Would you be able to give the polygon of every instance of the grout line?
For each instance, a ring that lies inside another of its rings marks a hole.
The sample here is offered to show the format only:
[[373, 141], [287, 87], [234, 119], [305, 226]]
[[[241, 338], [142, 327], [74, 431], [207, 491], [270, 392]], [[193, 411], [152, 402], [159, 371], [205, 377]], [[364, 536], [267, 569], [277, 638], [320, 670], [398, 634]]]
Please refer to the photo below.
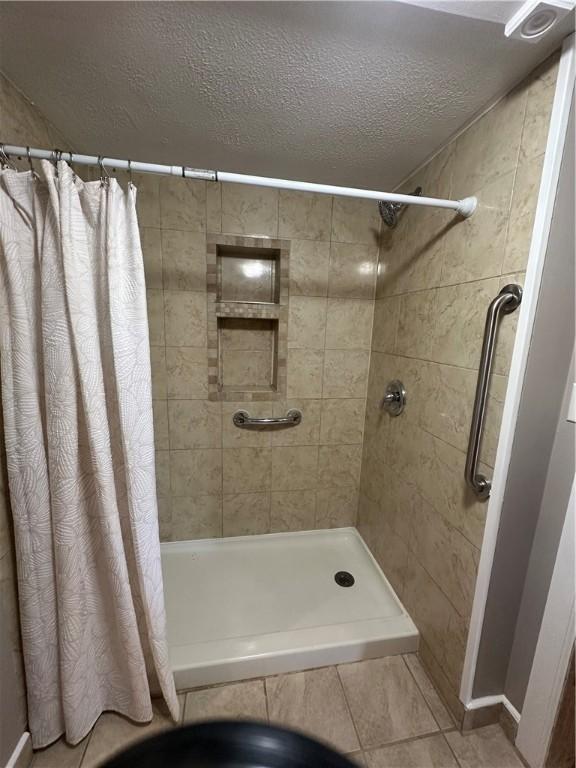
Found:
[[[444, 740], [446, 743], [458, 766], [462, 765], [450, 743], [446, 738], [444, 735]], [[453, 729], [459, 733], [460, 733], [457, 728]]]
[[[444, 169], [448, 168], [448, 193], [451, 197], [454, 191], [454, 181], [456, 162], [457, 146], [456, 144], [447, 151], [446, 163]], [[441, 231], [441, 241], [440, 245], [441, 249], [440, 253], [439, 278], [442, 284], [445, 285], [443, 278], [445, 277], [448, 254], [448, 250], [446, 236], [449, 232], [451, 227], [448, 224], [449, 228], [443, 227]], [[480, 200], [477, 196], [477, 206], [480, 207]], [[456, 218], [456, 223], [459, 221]]]
[[[459, 720], [457, 715], [452, 710], [444, 694], [439, 692], [439, 687], [433, 682], [433, 684], [448, 712], [455, 724], [455, 730], [460, 731], [462, 724]], [[452, 684], [445, 671], [443, 666], [438, 659], [435, 653], [425, 639], [424, 641], [433, 659], [444, 676], [447, 684], [453, 694], [458, 698], [452, 687]], [[420, 654], [420, 643], [419, 645], [419, 649], [416, 653], [422, 667], [431, 681], [433, 680], [432, 674], [428, 672], [428, 669]], [[463, 709], [465, 710], [463, 703], [462, 705]]]
[[220, 221], [219, 228], [219, 232], [222, 233], [223, 229], [223, 183], [219, 181], [219, 217]]
[[341, 665], [334, 665], [339, 684], [342, 691], [346, 707], [350, 717], [357, 739], [359, 745], [359, 749], [362, 751], [364, 748], [356, 723], [355, 719], [352, 712], [351, 706], [346, 693], [346, 689], [344, 685], [340, 674], [339, 667]]
[[[463, 619], [469, 622], [469, 617], [460, 613], [459, 609], [455, 606], [451, 599], [430, 572], [418, 556], [418, 554], [412, 545], [412, 537], [407, 541], [399, 534], [394, 529], [391, 524], [385, 521], [386, 526], [401, 539], [406, 544], [408, 552], [415, 555], [418, 564], [445, 598], [459, 619]], [[435, 506], [428, 502], [437, 515], [451, 528], [458, 532], [463, 538], [467, 542], [479, 553], [478, 547], [470, 541], [466, 535], [450, 521]], [[369, 500], [379, 505], [381, 503], [365, 493]], [[421, 492], [417, 490], [418, 495], [424, 498]]]
[[252, 682], [263, 681], [265, 680], [267, 676], [255, 676], [257, 677], [245, 678], [240, 680], [236, 680], [202, 685], [190, 688], [178, 689], [177, 692], [178, 695], [187, 695], [190, 693], [195, 693], [215, 689], [223, 688], [229, 686], [234, 686], [240, 684]]
[[[421, 357], [416, 355], [409, 355], [405, 353], [384, 351], [377, 349], [372, 350], [381, 354], [385, 354], [403, 358], [409, 360], [416, 360], [422, 362], [439, 365], [446, 366], [460, 370], [477, 372], [478, 368], [462, 366], [452, 363], [448, 363], [428, 358]], [[506, 375], [504, 374], [496, 374], [499, 375]], [[435, 291], [438, 289], [431, 289]]]
[[280, 195], [281, 191], [282, 190], [278, 189], [276, 190], [277, 194], [277, 213], [276, 232], [275, 239], [280, 239], [279, 230], [280, 232]]
[[[423, 672], [431, 684], [442, 704], [444, 706], [453, 725], [451, 728], [441, 729], [442, 732], [449, 732], [453, 730], [458, 730], [458, 726], [456, 718], [452, 712], [448, 703], [444, 695], [440, 690], [429, 673], [417, 652], [414, 653], [418, 661]], [[435, 661], [440, 665], [435, 656], [434, 657]]]
[[[477, 373], [479, 369], [457, 365], [452, 363], [448, 363], [411, 356], [401, 353], [376, 348], [371, 351], [390, 357], [397, 357], [402, 359], [402, 360], [415, 361], [429, 365], [434, 365], [439, 367], [443, 367], [458, 371], [463, 371], [473, 373]], [[507, 378], [509, 374], [496, 373], [492, 374], [501, 378]], [[517, 273], [507, 273], [511, 275]]]
[[[510, 226], [512, 217], [512, 205], [515, 197], [516, 185], [518, 175], [519, 161], [519, 156], [513, 172], [514, 176], [513, 178], [511, 192], [507, 207], [505, 229], [501, 251], [500, 266], [498, 276], [502, 276], [506, 260], [506, 255], [508, 243], [508, 238], [510, 230]], [[534, 215], [535, 211], [536, 206], [534, 206]], [[523, 127], [522, 133], [523, 135], [524, 125]], [[521, 140], [519, 146], [521, 146]]]
[[[434, 504], [427, 499], [418, 487], [416, 487], [416, 494], [429, 504], [434, 511], [448, 527], [456, 531], [473, 547], [478, 555], [480, 552], [480, 548], [475, 543], [471, 541], [465, 533], [453, 522]], [[408, 483], [411, 481], [402, 474], [402, 478]]]
[[268, 696], [268, 692], [266, 682], [266, 677], [262, 678], [262, 683], [264, 694], [266, 711], [267, 723], [270, 723], [271, 718], [270, 717], [270, 708]]
[[[438, 727], [439, 732], [442, 733], [443, 730], [427, 700], [424, 692], [420, 686], [415, 676], [409, 666], [404, 657], [405, 655], [401, 653], [401, 657], [407, 669], [417, 688], [425, 702], [425, 703]], [[436, 692], [436, 687], [432, 685], [432, 686]]]
[[221, 403], [221, 423], [220, 427], [221, 459], [221, 473], [220, 471], [221, 478], [220, 509], [220, 527], [221, 537], [224, 538], [224, 467], [225, 463], [224, 444], [224, 410]]
[[[337, 241], [333, 241], [333, 230], [334, 208], [334, 201], [335, 199], [333, 194], [331, 197], [330, 224], [329, 235], [329, 240], [330, 244]], [[330, 251], [331, 253], [331, 248]]]
[[332, 253], [333, 233], [334, 205], [334, 196], [331, 196], [330, 228], [329, 235], [329, 245], [328, 264], [327, 283], [326, 310], [324, 326], [324, 338], [322, 352], [322, 369], [321, 390], [320, 399], [324, 400], [324, 387], [326, 364], [326, 334], [327, 326], [328, 304], [328, 299], [330, 296], [330, 278], [332, 267]]
[[[381, 743], [368, 747], [363, 748], [365, 752], [370, 752], [396, 746], [408, 744], [419, 741], [422, 741], [431, 737], [440, 736], [444, 736], [443, 732], [439, 730], [429, 731], [416, 735]], [[428, 766], [422, 766], [422, 768], [428, 768]]]
[[395, 350], [397, 349], [400, 321], [400, 313], [402, 301], [401, 297], [396, 297], [396, 305], [394, 320], [394, 327], [393, 340], [392, 347], [394, 351], [394, 354], [396, 354]]
[[[396, 293], [394, 292], [376, 297], [376, 301], [382, 301], [398, 297], [411, 296], [415, 294], [428, 292], [433, 290], [449, 288], [457, 288], [461, 286], [466, 286], [491, 280], [498, 279], [501, 275], [501, 271], [499, 273], [479, 278], [475, 278], [470, 280], [463, 280], [452, 283], [441, 283], [421, 288], [417, 288]], [[525, 272], [526, 268], [504, 273], [505, 274], [513, 274], [519, 272]]]
[[[459, 610], [453, 603], [451, 598], [437, 581], [435, 577], [431, 574], [411, 544], [412, 539], [409, 541], [405, 541], [408, 550], [408, 554], [412, 553], [416, 558], [418, 564], [436, 587], [442, 594], [459, 619], [462, 619], [469, 622], [469, 616], [461, 614]], [[473, 546], [460, 530], [447, 521], [437, 510], [434, 511], [451, 527], [455, 529], [469, 543]], [[478, 548], [475, 547], [476, 551], [479, 552]], [[399, 534], [395, 534], [401, 538], [402, 538]]]

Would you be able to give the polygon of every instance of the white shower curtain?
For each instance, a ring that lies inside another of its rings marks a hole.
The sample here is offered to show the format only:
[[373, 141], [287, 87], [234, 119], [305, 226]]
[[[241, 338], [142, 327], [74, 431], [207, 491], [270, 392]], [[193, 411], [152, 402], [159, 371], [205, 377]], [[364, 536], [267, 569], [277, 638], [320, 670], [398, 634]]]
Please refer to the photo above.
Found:
[[15, 532], [19, 597], [30, 728], [34, 747], [43, 747], [64, 733], [70, 743], [81, 741], [103, 710], [117, 711], [139, 722], [152, 718], [151, 693], [162, 693], [174, 718], [178, 713], [178, 702], [168, 660], [156, 500], [150, 364], [144, 274], [133, 187], [124, 192], [114, 178], [107, 184], [80, 181], [63, 161], [56, 167], [44, 160], [41, 179], [33, 179], [31, 172], [2, 171], [0, 175], [0, 363], [9, 485]]

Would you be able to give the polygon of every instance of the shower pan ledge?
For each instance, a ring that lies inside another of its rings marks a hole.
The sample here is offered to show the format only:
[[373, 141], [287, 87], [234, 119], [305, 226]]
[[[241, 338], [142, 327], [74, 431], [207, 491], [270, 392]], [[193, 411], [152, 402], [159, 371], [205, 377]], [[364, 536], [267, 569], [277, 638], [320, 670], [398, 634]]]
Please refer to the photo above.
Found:
[[[352, 528], [338, 529], [165, 543], [161, 545], [170, 658], [178, 690], [414, 651], [418, 648], [418, 631], [358, 532]], [[354, 583], [351, 587], [339, 586], [334, 577], [339, 570], [353, 574]]]

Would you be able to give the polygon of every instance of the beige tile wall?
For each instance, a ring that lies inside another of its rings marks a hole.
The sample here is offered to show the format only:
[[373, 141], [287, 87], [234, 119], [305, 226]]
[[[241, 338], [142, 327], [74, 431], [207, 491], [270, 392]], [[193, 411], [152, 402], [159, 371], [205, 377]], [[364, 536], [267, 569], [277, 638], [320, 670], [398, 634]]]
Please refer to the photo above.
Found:
[[[139, 189], [139, 216], [147, 277], [157, 456], [158, 489], [162, 539], [175, 540], [354, 525], [356, 518], [378, 252], [379, 218], [375, 204], [260, 188], [144, 176], [135, 179]], [[288, 340], [287, 400], [278, 402], [208, 402], [205, 255], [206, 232], [289, 239], [291, 268]], [[283, 415], [292, 406], [303, 411], [302, 425], [275, 433], [242, 431], [232, 425], [232, 413], [241, 407], [255, 416]]]
[[[361, 481], [358, 526], [422, 633], [424, 658], [456, 710], [462, 666], [486, 510], [465, 488], [463, 471], [486, 309], [491, 300], [506, 282], [523, 282], [556, 76], [557, 58], [553, 58], [502, 100], [405, 184], [405, 192], [420, 184], [427, 195], [457, 198], [477, 194], [480, 208], [470, 220], [456, 222], [450, 214], [432, 209], [407, 208], [396, 230], [383, 231], [379, 263]], [[488, 420], [481, 457], [489, 477], [492, 473], [517, 314], [503, 319], [491, 387]], [[387, 380], [401, 378], [409, 394], [406, 411], [393, 420], [377, 408]]]

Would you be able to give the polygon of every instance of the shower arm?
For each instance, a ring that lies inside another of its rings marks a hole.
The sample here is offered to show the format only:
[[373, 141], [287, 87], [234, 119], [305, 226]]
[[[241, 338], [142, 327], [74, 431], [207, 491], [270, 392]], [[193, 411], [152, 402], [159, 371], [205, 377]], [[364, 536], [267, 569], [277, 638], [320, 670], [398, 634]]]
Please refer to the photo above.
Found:
[[452, 209], [465, 219], [471, 216], [476, 209], [477, 199], [473, 196], [457, 200], [444, 199], [385, 192], [274, 178], [179, 166], [155, 164], [52, 150], [39, 149], [21, 146], [0, 144], [0, 156], [54, 161], [59, 160], [79, 165], [98, 166], [103, 171], [104, 167], [133, 172], [175, 176], [189, 179], [235, 183], [363, 199], [411, 205]]

